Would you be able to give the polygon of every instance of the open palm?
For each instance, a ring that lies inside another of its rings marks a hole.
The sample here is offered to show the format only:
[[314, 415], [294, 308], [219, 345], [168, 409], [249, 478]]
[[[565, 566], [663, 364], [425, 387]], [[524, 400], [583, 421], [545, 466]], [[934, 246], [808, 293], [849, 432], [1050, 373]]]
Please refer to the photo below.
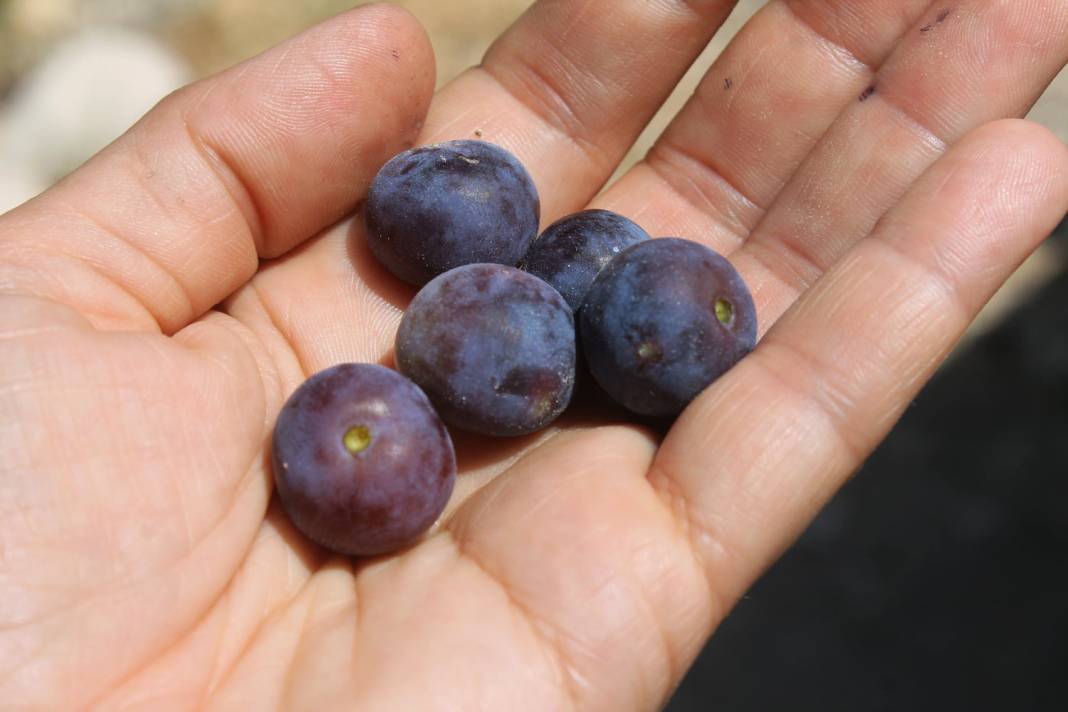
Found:
[[[994, 121], [1024, 114], [1068, 57], [1068, 5], [1060, 0], [772, 0], [735, 39], [646, 159], [598, 195], [629, 145], [730, 11], [729, 0], [541, 0], [494, 45], [485, 61], [431, 98], [434, 60], [415, 20], [393, 7], [370, 6], [347, 13], [239, 67], [173, 94], [116, 143], [48, 193], [0, 218], [0, 443], [0, 698], [13, 708], [85, 709], [650, 710], [661, 705], [730, 606], [791, 541], [879, 441], [987, 299], [1058, 221], [1068, 203], [1068, 150], [1045, 130], [1021, 121]], [[411, 142], [478, 136], [505, 146], [526, 162], [541, 192], [544, 223], [589, 204], [621, 211], [655, 235], [685, 235], [727, 254], [753, 288], [764, 335], [758, 349], [696, 400], [663, 439], [641, 429], [577, 413], [542, 435], [516, 441], [457, 440], [462, 474], [445, 519], [422, 543], [398, 555], [361, 562], [329, 555], [302, 540], [273, 506], [266, 443], [280, 403], [307, 375], [341, 361], [388, 361], [395, 328], [411, 292], [372, 262], [355, 213], [378, 166]]]

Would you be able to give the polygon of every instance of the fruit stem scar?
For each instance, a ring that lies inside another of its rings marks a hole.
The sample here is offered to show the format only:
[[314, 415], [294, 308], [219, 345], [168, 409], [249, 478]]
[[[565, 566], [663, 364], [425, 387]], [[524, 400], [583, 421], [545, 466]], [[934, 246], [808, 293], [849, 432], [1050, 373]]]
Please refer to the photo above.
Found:
[[366, 426], [358, 425], [349, 428], [344, 434], [342, 440], [345, 447], [351, 455], [355, 455], [363, 451], [371, 444], [372, 438], [370, 431]]
[[723, 324], [729, 326], [733, 320], [734, 314], [733, 306], [728, 300], [720, 298], [714, 303], [714, 311], [719, 321]]
[[643, 341], [638, 347], [637, 351], [638, 355], [642, 361], [651, 362], [657, 362], [662, 358], [663, 354], [658, 345], [650, 341]]

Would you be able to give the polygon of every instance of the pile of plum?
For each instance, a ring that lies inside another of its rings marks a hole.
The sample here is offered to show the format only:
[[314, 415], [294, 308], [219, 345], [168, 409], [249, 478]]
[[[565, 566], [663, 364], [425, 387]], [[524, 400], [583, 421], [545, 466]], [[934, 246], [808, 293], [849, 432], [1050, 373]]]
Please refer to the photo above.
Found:
[[606, 210], [587, 210], [560, 219], [538, 236], [540, 205], [534, 182], [517, 159], [499, 146], [480, 141], [455, 141], [408, 150], [387, 162], [373, 181], [364, 212], [371, 252], [395, 276], [421, 288], [404, 314], [395, 342], [396, 371], [372, 364], [341, 364], [315, 374], [295, 391], [280, 412], [274, 432], [273, 465], [280, 501], [293, 523], [312, 540], [346, 555], [375, 555], [413, 543], [441, 514], [457, 476], [453, 447], [446, 426], [495, 437], [524, 435], [544, 428], [561, 415], [571, 401], [580, 362], [607, 395], [638, 416], [673, 417], [711, 383], [755, 347], [757, 329], [754, 303], [745, 283], [727, 260], [702, 244], [678, 238], [653, 239], [630, 219]]

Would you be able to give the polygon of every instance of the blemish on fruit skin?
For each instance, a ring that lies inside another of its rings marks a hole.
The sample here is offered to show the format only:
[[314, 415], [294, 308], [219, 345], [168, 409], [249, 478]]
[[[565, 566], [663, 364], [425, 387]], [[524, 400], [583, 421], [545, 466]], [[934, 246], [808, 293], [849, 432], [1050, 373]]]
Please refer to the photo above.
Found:
[[539, 419], [543, 418], [553, 410], [556, 404], [555, 399], [550, 396], [544, 396], [535, 403], [532, 408], [533, 417]]
[[730, 90], [733, 86], [733, 80], [729, 77], [724, 79], [724, 89], [726, 90]]
[[866, 101], [873, 96], [876, 92], [876, 86], [873, 84], [867, 87], [858, 97], [858, 101], [862, 103]]

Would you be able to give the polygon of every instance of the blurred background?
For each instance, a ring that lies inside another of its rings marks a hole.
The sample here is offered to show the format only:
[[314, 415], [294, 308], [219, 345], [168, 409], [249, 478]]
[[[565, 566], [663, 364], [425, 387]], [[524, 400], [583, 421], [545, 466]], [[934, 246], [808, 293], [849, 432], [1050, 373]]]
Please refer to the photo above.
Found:
[[[888, 439], [795, 546], [752, 590], [723, 626], [669, 704], [668, 710], [1068, 710], [1068, 286], [1066, 226], [1013, 278]], [[0, 214], [47, 187], [120, 133], [165, 94], [188, 81], [229, 66], [355, 3], [343, 0], [0, 0]], [[411, 10], [428, 29], [437, 54], [439, 85], [479, 59], [494, 37], [524, 11], [530, 0], [394, 0]], [[742, 0], [733, 16], [647, 129], [623, 165], [636, 161], [689, 95], [706, 67], [763, 0]], [[1030, 115], [1068, 141], [1068, 72], [1063, 72]]]

